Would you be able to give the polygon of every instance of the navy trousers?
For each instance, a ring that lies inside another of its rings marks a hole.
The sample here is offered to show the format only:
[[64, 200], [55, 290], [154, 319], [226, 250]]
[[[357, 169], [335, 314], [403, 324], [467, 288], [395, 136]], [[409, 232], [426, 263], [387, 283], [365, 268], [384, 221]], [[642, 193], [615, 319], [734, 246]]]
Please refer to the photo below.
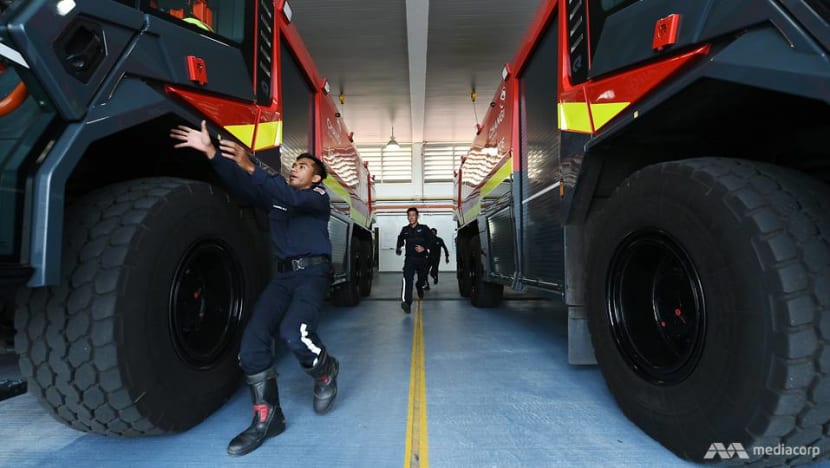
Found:
[[330, 283], [329, 263], [320, 263], [300, 271], [278, 272], [257, 300], [251, 317], [244, 331], [239, 356], [240, 366], [247, 375], [257, 374], [271, 367], [274, 361], [272, 340], [278, 337], [283, 340], [302, 366], [307, 368], [313, 366], [325, 348], [317, 333], [319, 318]]
[[441, 258], [440, 254], [436, 256], [432, 254], [429, 258], [429, 264], [428, 266], [430, 275], [437, 281], [439, 268]]
[[407, 256], [404, 260], [402, 293], [401, 300], [408, 304], [412, 304], [412, 295], [413, 279], [416, 272], [418, 277], [417, 284], [422, 287], [427, 282], [427, 274], [428, 260], [426, 256]]

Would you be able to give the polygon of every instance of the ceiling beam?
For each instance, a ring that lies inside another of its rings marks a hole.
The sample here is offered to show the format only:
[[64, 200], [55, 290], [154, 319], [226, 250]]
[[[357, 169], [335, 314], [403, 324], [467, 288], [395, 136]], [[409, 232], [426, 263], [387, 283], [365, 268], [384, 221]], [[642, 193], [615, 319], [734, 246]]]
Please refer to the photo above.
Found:
[[406, 13], [409, 71], [411, 122], [411, 127], [412, 142], [423, 142], [425, 98], [426, 88], [426, 71], [428, 34], [429, 0], [406, 0]]

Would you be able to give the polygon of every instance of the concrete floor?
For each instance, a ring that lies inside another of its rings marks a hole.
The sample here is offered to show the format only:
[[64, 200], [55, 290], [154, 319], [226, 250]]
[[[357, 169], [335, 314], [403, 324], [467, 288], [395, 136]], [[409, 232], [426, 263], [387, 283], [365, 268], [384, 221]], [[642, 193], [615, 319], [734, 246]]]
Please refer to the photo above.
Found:
[[[566, 311], [552, 302], [513, 295], [497, 309], [476, 309], [459, 298], [452, 273], [446, 273], [422, 303], [428, 461], [433, 467], [652, 466], [693, 466], [675, 456], [634, 426], [617, 408], [596, 366], [576, 367], [567, 364]], [[116, 439], [75, 431], [53, 420], [29, 394], [0, 402], [0, 466], [116, 466], [120, 467], [201, 466], [401, 467], [405, 461], [414, 315], [405, 315], [399, 307], [400, 274], [384, 273], [374, 282], [373, 297], [352, 308], [327, 308], [319, 333], [341, 364], [338, 401], [329, 415], [315, 416], [311, 407], [311, 382], [289, 355], [277, 360], [281, 399], [288, 430], [245, 457], [233, 458], [225, 454], [227, 442], [250, 423], [250, 399], [243, 386], [227, 404], [200, 425], [182, 434], [138, 439]]]

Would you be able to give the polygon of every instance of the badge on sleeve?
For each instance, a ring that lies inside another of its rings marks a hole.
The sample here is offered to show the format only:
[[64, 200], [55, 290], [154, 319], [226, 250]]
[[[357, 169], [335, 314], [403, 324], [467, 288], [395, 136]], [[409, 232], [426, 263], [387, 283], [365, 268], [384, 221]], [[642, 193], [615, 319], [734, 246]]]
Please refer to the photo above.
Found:
[[325, 195], [326, 194], [326, 190], [318, 186], [319, 187], [314, 187], [313, 190], [321, 195]]

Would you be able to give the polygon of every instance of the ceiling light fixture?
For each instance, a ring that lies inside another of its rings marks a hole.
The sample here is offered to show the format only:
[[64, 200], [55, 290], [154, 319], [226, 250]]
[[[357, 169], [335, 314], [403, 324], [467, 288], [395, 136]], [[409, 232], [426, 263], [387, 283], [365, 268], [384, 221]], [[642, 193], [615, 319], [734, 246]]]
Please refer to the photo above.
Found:
[[392, 126], [392, 134], [389, 141], [387, 143], [384, 147], [383, 149], [386, 151], [395, 151], [400, 149], [400, 146], [394, 137], [394, 126]]

